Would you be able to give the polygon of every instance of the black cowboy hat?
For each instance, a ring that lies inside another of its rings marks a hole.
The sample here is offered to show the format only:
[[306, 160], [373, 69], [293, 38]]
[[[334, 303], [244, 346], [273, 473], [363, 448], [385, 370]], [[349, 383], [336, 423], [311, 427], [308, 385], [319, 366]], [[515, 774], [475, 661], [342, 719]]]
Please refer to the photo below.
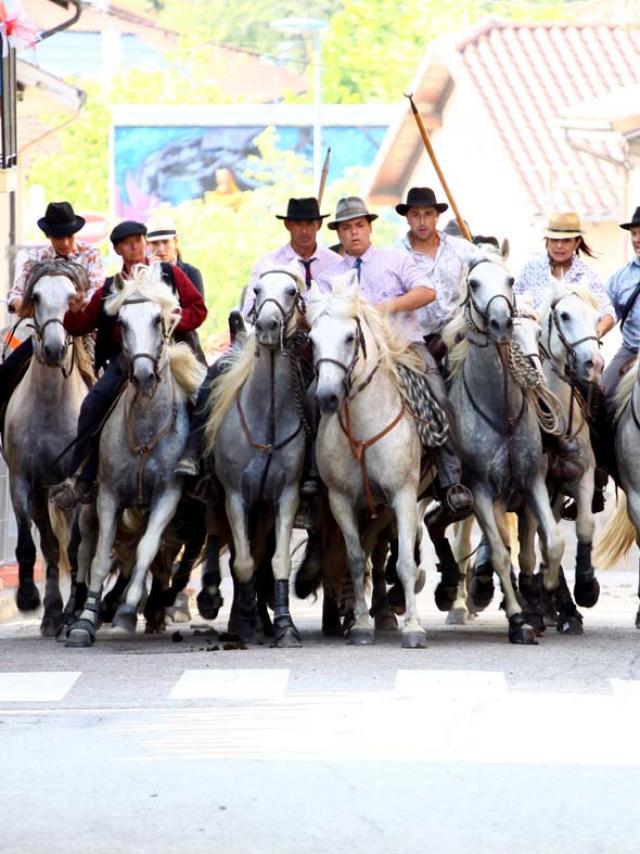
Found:
[[131, 236], [135, 236], [139, 235], [146, 236], [147, 232], [146, 226], [141, 223], [133, 221], [124, 221], [115, 226], [110, 235], [110, 240], [113, 246], [115, 247], [117, 243], [126, 238]]
[[291, 197], [288, 202], [287, 211], [286, 215], [276, 215], [276, 218], [283, 220], [304, 221], [320, 220], [321, 221], [329, 215], [321, 215], [317, 199], [314, 197], [296, 199]]
[[85, 225], [86, 219], [76, 215], [70, 203], [63, 200], [63, 202], [53, 202], [49, 203], [46, 209], [45, 216], [39, 219], [37, 223], [39, 228], [44, 232], [46, 236], [55, 238], [69, 236], [79, 231]]
[[396, 205], [395, 209], [398, 214], [405, 216], [410, 208], [418, 206], [429, 207], [434, 207], [439, 214], [447, 210], [449, 206], [447, 203], [437, 202], [434, 191], [430, 188], [424, 187], [414, 187], [409, 190], [406, 203]]
[[631, 228], [640, 227], [640, 207], [637, 207], [630, 222], [620, 224], [620, 228], [627, 230], [630, 230]]

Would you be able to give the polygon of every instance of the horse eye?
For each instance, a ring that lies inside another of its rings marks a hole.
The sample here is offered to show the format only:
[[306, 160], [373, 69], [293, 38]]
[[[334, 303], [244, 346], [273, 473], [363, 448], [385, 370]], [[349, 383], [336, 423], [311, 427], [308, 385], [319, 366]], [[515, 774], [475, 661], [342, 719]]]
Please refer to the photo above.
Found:
[[37, 293], [33, 293], [32, 298], [32, 302], [35, 304], [39, 303], [40, 299], [40, 294], [36, 292]]
[[565, 312], [561, 312], [560, 317], [562, 321], [567, 322], [571, 319], [571, 317], [569, 313]]
[[160, 326], [162, 319], [160, 315], [158, 315], [154, 318], [153, 322], [155, 326]]
[[348, 333], [345, 337], [345, 343], [350, 344], [351, 344], [355, 341], [355, 337], [354, 333]]
[[515, 281], [514, 277], [508, 277], [507, 282], [506, 282], [508, 286], [512, 288], [515, 282]]
[[256, 296], [259, 294], [260, 290], [260, 286], [258, 285], [257, 285], [253, 288], [253, 292]]
[[476, 290], [478, 286], [478, 284], [477, 280], [472, 279], [470, 280], [469, 281], [469, 286], [472, 290]]
[[294, 296], [296, 292], [296, 288], [293, 285], [286, 288], [286, 294], [289, 296]]

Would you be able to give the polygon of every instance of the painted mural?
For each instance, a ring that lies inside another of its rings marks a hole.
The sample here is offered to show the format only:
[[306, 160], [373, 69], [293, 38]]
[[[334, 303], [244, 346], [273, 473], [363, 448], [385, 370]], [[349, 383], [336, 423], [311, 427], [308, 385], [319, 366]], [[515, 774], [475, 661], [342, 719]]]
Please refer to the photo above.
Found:
[[[260, 155], [255, 139], [266, 129], [258, 126], [226, 127], [116, 126], [114, 130], [113, 167], [115, 186], [115, 217], [145, 221], [149, 211], [163, 203], [178, 205], [182, 202], [201, 197], [207, 192], [218, 188], [222, 182], [229, 183], [241, 190], [255, 189], [255, 179], [249, 176], [247, 157]], [[332, 148], [329, 181], [342, 176], [349, 167], [371, 165], [386, 132], [386, 127], [364, 127], [326, 126], [322, 132], [323, 149], [328, 146]], [[312, 127], [280, 127], [275, 131], [278, 149], [295, 152], [312, 161]]]

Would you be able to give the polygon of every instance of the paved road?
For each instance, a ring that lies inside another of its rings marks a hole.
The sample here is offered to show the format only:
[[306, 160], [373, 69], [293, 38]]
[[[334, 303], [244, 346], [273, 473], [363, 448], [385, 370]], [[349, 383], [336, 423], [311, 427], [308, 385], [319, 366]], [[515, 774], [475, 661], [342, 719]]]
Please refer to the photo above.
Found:
[[489, 852], [638, 851], [640, 771], [640, 635], [634, 627], [636, 578], [634, 572], [602, 574], [603, 594], [596, 611], [585, 616], [586, 634], [570, 638], [548, 631], [538, 648], [508, 645], [504, 618], [494, 607], [468, 627], [447, 627], [425, 591], [419, 599], [430, 642], [427, 650], [401, 650], [397, 637], [383, 637], [374, 648], [355, 648], [320, 637], [320, 606], [295, 602], [295, 617], [303, 633], [304, 650], [286, 651], [261, 647], [225, 651], [218, 640], [181, 628], [186, 638], [178, 644], [170, 636], [126, 638], [106, 630], [92, 650], [68, 650], [38, 636], [37, 620], [20, 620], [0, 625], [0, 852], [212, 852], [323, 852], [343, 848], [353, 852]]

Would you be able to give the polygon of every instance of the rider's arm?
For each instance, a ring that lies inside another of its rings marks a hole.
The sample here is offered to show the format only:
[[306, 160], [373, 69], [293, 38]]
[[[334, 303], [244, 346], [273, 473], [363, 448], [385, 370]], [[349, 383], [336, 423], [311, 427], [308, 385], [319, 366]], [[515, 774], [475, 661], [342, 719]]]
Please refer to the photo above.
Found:
[[103, 289], [102, 287], [95, 291], [89, 302], [83, 309], [81, 299], [71, 305], [70, 310], [65, 313], [64, 320], [64, 326], [69, 333], [74, 336], [82, 336], [87, 335], [94, 331], [97, 327], [102, 301]]
[[188, 332], [197, 329], [203, 322], [208, 314], [203, 297], [188, 277], [180, 268], [173, 266], [172, 270], [181, 308], [181, 316], [176, 328], [182, 332]]
[[409, 292], [401, 296], [386, 300], [380, 303], [376, 307], [381, 311], [391, 313], [406, 312], [415, 310], [429, 304], [435, 300], [436, 294], [434, 290], [427, 286], [417, 286], [412, 288]]

